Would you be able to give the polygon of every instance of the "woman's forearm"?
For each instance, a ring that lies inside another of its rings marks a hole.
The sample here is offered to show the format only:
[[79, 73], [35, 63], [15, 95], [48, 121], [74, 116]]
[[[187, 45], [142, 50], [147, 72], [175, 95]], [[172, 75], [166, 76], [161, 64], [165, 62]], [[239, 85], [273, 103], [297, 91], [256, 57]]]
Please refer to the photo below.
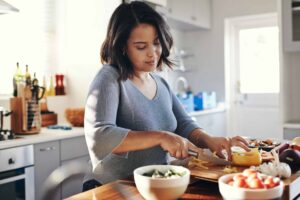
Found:
[[154, 131], [129, 131], [128, 135], [126, 137], [113, 151], [113, 153], [119, 154], [117, 153], [123, 153], [131, 151], [140, 150], [150, 148], [161, 144], [161, 140], [163, 133], [164, 132]]
[[198, 128], [196, 129], [195, 129], [189, 134], [188, 139], [197, 146], [201, 148], [208, 148], [208, 143], [211, 137], [209, 134], [208, 134], [203, 130], [199, 128]]

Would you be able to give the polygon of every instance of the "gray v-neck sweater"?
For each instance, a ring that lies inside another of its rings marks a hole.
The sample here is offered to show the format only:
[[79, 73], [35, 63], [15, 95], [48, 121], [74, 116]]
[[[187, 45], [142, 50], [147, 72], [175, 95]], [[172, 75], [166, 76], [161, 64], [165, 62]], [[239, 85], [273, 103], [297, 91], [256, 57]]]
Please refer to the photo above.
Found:
[[85, 110], [85, 135], [93, 168], [94, 178], [103, 184], [132, 175], [134, 169], [141, 166], [153, 164], [163, 164], [167, 162], [166, 152], [159, 146], [142, 150], [128, 152], [121, 155], [112, 154], [112, 150], [122, 142], [130, 130], [141, 131], [159, 131], [161, 130], [173, 132], [186, 138], [194, 129], [199, 127], [187, 114], [165, 80], [154, 73], [151, 74], [157, 84], [157, 89], [155, 97], [151, 100], [146, 97], [128, 78], [126, 81], [118, 81], [119, 74], [115, 68], [109, 65], [104, 65], [92, 82], [88, 95]]

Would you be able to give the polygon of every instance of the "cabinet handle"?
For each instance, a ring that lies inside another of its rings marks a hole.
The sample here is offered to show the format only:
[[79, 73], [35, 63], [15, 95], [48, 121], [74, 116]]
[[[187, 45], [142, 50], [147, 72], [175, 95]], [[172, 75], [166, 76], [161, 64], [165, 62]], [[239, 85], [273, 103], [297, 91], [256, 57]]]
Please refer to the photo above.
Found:
[[9, 165], [14, 164], [15, 164], [15, 159], [11, 158], [9, 158], [8, 163]]
[[42, 151], [49, 151], [57, 149], [53, 146], [50, 147], [48, 147], [40, 149], [40, 151], [44, 152]]

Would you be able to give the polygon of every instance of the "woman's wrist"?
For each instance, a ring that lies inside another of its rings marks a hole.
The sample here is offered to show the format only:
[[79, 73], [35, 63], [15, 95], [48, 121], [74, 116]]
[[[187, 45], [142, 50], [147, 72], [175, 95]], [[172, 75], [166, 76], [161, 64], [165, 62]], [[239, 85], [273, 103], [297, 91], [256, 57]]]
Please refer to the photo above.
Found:
[[201, 148], [207, 148], [209, 147], [209, 143], [211, 142], [212, 137], [202, 129], [198, 128], [199, 129], [194, 129], [190, 134], [188, 137], [189, 140], [197, 146]]

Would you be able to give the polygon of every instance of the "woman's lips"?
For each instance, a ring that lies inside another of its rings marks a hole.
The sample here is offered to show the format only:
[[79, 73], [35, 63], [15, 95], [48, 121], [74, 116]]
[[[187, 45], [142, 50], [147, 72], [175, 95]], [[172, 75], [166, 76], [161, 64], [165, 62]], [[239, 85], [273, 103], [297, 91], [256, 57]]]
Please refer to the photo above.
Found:
[[155, 65], [156, 63], [156, 61], [152, 60], [154, 61], [148, 61], [144, 62], [150, 65]]

